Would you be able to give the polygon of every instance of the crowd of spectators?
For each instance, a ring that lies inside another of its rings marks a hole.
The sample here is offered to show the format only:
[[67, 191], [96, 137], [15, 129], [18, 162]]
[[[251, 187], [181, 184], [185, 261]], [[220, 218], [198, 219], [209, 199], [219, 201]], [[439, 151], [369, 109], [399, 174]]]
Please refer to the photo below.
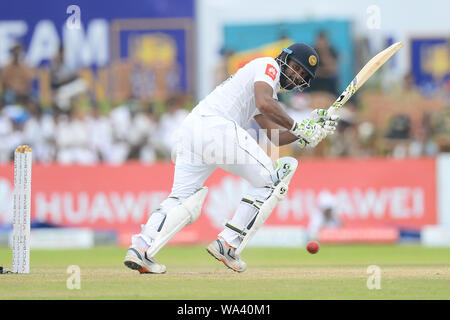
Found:
[[[52, 106], [42, 107], [32, 90], [34, 71], [24, 63], [22, 46], [18, 45], [11, 49], [11, 61], [0, 70], [0, 163], [11, 162], [16, 146], [26, 143], [32, 147], [34, 161], [44, 163], [56, 162], [62, 164], [90, 164], [101, 163], [118, 164], [131, 160], [151, 163], [159, 159], [170, 159], [174, 133], [195, 103], [188, 96], [180, 94], [173, 95], [162, 101], [151, 103], [132, 98], [107, 110], [100, 108], [94, 100], [84, 104], [82, 99], [89, 100], [89, 90], [77, 73], [64, 67], [64, 50], [60, 49], [51, 64], [50, 71], [52, 95]], [[450, 152], [450, 106], [447, 86], [435, 99], [424, 98], [414, 85], [411, 75], [407, 75], [401, 85], [391, 92], [380, 94], [380, 91], [363, 91], [350, 100], [342, 111], [338, 131], [313, 150], [301, 150], [294, 144], [281, 148], [281, 154], [307, 157], [364, 157], [381, 156], [404, 157], [433, 156], [440, 152]], [[328, 62], [323, 64], [324, 70], [318, 70], [318, 86], [316, 90], [303, 93], [287, 93], [280, 95], [280, 101], [293, 118], [300, 119], [307, 117], [313, 108], [326, 108], [335, 100], [338, 80], [335, 71], [338, 58], [334, 50], [327, 43], [326, 35], [321, 35], [316, 45]]]
[[168, 99], [165, 105], [166, 111], [160, 117], [156, 114], [154, 104], [144, 104], [134, 101], [130, 101], [116, 107], [107, 113], [101, 112], [97, 106], [88, 107], [73, 106], [66, 112], [55, 113], [50, 110], [28, 110], [18, 105], [10, 105], [3, 107], [0, 116], [0, 163], [11, 161], [15, 149], [18, 145], [29, 144], [33, 150], [33, 161], [49, 163], [55, 161], [61, 164], [95, 164], [101, 162], [112, 164], [119, 164], [129, 160], [138, 160], [144, 163], [151, 163], [158, 159], [170, 158], [173, 141], [172, 134], [189, 111], [185, 110], [184, 97], [175, 96]]
[[11, 61], [2, 68], [0, 78], [0, 163], [7, 163], [12, 160], [16, 147], [23, 144], [31, 145], [34, 162], [48, 163], [55, 162], [62, 164], [93, 164], [100, 163], [119, 164], [129, 160], [136, 160], [146, 163], [151, 163], [158, 159], [170, 158], [173, 144], [173, 133], [187, 114], [187, 107], [191, 107], [192, 103], [187, 95], [175, 94], [162, 101], [154, 102], [144, 102], [131, 98], [124, 102], [105, 111], [92, 99], [86, 83], [76, 71], [67, 68], [64, 64], [64, 51], [61, 46], [50, 65], [51, 106], [43, 107], [33, 91], [33, 83], [36, 72], [25, 63], [22, 46], [18, 44], [11, 49]]
[[[340, 119], [337, 132], [329, 137], [314, 149], [308, 150], [302, 150], [294, 144], [288, 146], [283, 149], [284, 154], [306, 157], [382, 157], [387, 156], [397, 158], [434, 156], [441, 152], [450, 152], [450, 104], [448, 88], [444, 88], [432, 99], [422, 96], [419, 89], [411, 85], [410, 75], [407, 75], [397, 91], [389, 92], [382, 92], [378, 90], [368, 90], [361, 93], [354, 99], [352, 98], [339, 113]], [[306, 117], [314, 108], [326, 108], [334, 102], [335, 96], [323, 91], [316, 91], [306, 94], [300, 94], [288, 95], [282, 100], [288, 113], [294, 118], [299, 119]]]

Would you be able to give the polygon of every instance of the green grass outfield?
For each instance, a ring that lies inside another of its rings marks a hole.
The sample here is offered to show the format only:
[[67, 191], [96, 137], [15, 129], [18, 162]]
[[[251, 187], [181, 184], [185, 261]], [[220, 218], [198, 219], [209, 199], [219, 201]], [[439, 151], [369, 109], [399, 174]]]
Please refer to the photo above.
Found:
[[[450, 248], [426, 248], [414, 245], [322, 245], [320, 252], [312, 256], [303, 248], [296, 249], [276, 248], [247, 248], [242, 256], [249, 266], [245, 273], [235, 273], [210, 256], [202, 246], [165, 247], [157, 256], [157, 260], [167, 266], [168, 273], [160, 275], [141, 275], [123, 266], [123, 260], [126, 249], [115, 247], [98, 247], [88, 250], [32, 250], [31, 255], [31, 273], [26, 275], [8, 274], [0, 275], [0, 299], [125, 299], [222, 300], [248, 300], [357, 299], [450, 299]], [[367, 267], [374, 264], [381, 268], [381, 289], [368, 290], [367, 285]], [[71, 265], [78, 265], [81, 270], [81, 290], [68, 290], [66, 283], [69, 276], [66, 269]], [[7, 247], [0, 247], [0, 266], [11, 268], [12, 253]]]

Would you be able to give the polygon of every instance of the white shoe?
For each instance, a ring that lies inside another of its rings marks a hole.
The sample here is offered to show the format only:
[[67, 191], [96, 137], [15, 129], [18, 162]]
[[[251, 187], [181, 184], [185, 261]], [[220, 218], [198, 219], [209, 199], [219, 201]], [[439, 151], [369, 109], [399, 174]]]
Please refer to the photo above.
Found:
[[152, 258], [148, 258], [146, 251], [142, 250], [136, 246], [130, 246], [125, 256], [124, 265], [133, 270], [137, 270], [140, 274], [147, 273], [161, 274], [166, 272], [166, 266], [159, 264]]
[[239, 255], [235, 255], [236, 248], [231, 246], [223, 239], [219, 237], [219, 238], [212, 242], [206, 249], [212, 256], [218, 260], [223, 262], [226, 266], [234, 271], [239, 272], [244, 272], [247, 268], [246, 262], [242, 261]]

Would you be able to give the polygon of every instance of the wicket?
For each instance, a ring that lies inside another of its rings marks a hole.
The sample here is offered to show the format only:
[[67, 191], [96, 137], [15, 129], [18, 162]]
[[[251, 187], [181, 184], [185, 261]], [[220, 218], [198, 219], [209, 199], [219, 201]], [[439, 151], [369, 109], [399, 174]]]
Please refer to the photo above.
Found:
[[14, 185], [13, 222], [13, 227], [12, 248], [13, 256], [12, 273], [30, 273], [30, 225], [31, 203], [31, 179], [32, 157], [32, 151], [30, 147], [26, 145], [21, 145], [15, 150], [14, 157]]

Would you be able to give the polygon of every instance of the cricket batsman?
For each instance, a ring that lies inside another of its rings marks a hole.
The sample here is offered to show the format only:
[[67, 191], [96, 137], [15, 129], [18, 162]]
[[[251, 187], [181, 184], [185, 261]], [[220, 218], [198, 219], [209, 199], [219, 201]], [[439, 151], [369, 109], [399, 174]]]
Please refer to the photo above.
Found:
[[280, 200], [286, 196], [289, 183], [297, 167], [297, 160], [290, 157], [281, 158], [273, 162], [247, 130], [253, 118], [267, 133], [267, 137], [275, 144], [280, 146], [296, 142], [303, 148], [313, 148], [328, 135], [335, 131], [338, 117], [329, 115], [325, 109], [317, 109], [311, 112], [311, 119], [305, 119], [298, 122], [291, 118], [278, 103], [277, 94], [281, 89], [302, 91], [310, 85], [319, 62], [319, 57], [314, 49], [304, 43], [296, 43], [283, 50], [276, 59], [270, 57], [256, 58], [248, 63], [215, 89], [194, 108], [184, 121], [177, 132], [179, 142], [175, 147], [176, 157], [173, 186], [170, 194], [151, 215], [139, 234], [133, 235], [124, 262], [125, 266], [141, 273], [166, 273], [166, 266], [158, 263], [154, 258], [158, 251], [182, 228], [194, 222], [199, 216], [208, 189], [203, 186], [206, 179], [219, 167], [246, 180], [250, 185], [248, 192], [244, 194], [231, 220], [227, 222], [215, 241], [209, 244], [206, 251], [235, 272], [244, 272], [247, 266], [240, 256], [247, 244], [264, 223]]

